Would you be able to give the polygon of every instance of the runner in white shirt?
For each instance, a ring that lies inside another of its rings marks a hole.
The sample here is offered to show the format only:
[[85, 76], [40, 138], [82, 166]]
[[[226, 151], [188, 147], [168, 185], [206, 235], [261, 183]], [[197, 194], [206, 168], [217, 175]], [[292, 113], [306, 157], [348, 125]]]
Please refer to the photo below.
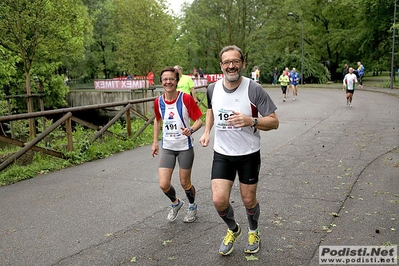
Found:
[[[219, 254], [228, 255], [233, 251], [234, 244], [241, 234], [241, 227], [235, 222], [234, 212], [229, 200], [232, 186], [237, 172], [239, 177], [241, 197], [245, 207], [249, 224], [248, 241], [244, 252], [249, 253], [255, 253], [259, 251], [260, 245], [260, 238], [258, 228], [258, 221], [260, 209], [256, 196], [257, 186], [261, 161], [260, 156], [260, 130], [266, 131], [278, 128], [279, 122], [275, 113], [276, 107], [271, 99], [262, 86], [254, 81], [241, 76], [246, 65], [241, 49], [236, 46], [227, 46], [219, 53], [220, 65], [224, 78], [207, 87], [208, 107], [204, 132], [199, 141], [203, 147], [209, 146], [210, 134], [213, 125], [215, 129], [214, 154], [211, 179], [213, 203], [219, 215], [228, 227], [227, 234], [221, 244]], [[258, 112], [262, 116], [258, 118]]]
[[352, 72], [354, 72], [354, 69], [353, 68], [349, 68], [349, 73], [345, 75], [344, 80], [343, 78], [343, 83], [346, 89], [346, 93], [347, 105], [350, 107], [352, 107], [352, 103], [354, 91], [355, 89], [355, 85], [358, 81], [356, 75]]

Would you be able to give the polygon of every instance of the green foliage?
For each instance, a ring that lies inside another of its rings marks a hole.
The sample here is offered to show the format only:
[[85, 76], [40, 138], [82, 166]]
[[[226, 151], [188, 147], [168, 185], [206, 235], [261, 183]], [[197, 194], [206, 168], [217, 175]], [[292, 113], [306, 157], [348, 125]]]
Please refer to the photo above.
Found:
[[65, 78], [62, 76], [51, 76], [44, 82], [43, 83], [43, 90], [45, 95], [44, 100], [45, 105], [45, 109], [50, 109], [56, 107], [60, 108], [61, 107], [66, 107], [67, 103], [65, 99], [67, 95], [69, 92], [69, 87], [65, 85]]
[[7, 102], [3, 100], [0, 100], [0, 116], [8, 115], [8, 111]]
[[[155, 0], [148, 0], [136, 1], [133, 6], [130, 0], [113, 0], [114, 8], [112, 12], [114, 20], [114, 29], [118, 42], [116, 43], [117, 49], [116, 55], [118, 58], [118, 65], [128, 73], [133, 73], [137, 75], [145, 75], [152, 70], [157, 72], [164, 67], [162, 60], [165, 51], [171, 48], [165, 40], [169, 39], [173, 31], [176, 26], [171, 16], [167, 15], [163, 7]], [[133, 12], [134, 16], [131, 15]]]
[[[202, 67], [206, 73], [220, 73], [217, 54], [224, 45], [236, 44], [243, 49], [248, 64], [244, 74], [248, 76], [255, 65], [261, 67], [261, 81], [271, 81], [270, 73], [276, 65], [280, 71], [286, 66], [300, 68], [302, 41], [302, 25], [304, 30], [304, 74], [308, 81], [323, 83], [328, 80], [341, 78], [342, 66], [344, 62], [354, 66], [357, 61], [363, 61], [367, 71], [388, 70], [390, 66], [392, 29], [394, 1], [390, 0], [316, 0], [302, 1], [299, 5], [297, 0], [239, 0], [235, 1], [213, 0], [193, 0], [191, 5], [185, 4], [179, 17], [171, 15], [164, 0], [58, 0], [5, 0], [0, 3], [0, 86], [0, 98], [6, 94], [24, 94], [26, 88], [32, 87], [33, 92], [37, 91], [36, 84], [29, 79], [36, 75], [43, 85], [46, 95], [46, 105], [54, 107], [65, 104], [62, 99], [66, 92], [60, 81], [55, 82], [51, 76], [67, 74], [70, 78], [91, 81], [96, 78], [111, 78], [125, 74], [145, 75], [151, 70], [156, 74], [166, 65], [182, 65], [185, 73], [190, 73], [194, 67]], [[12, 107], [16, 109], [26, 108], [23, 104], [15, 102]], [[297, 17], [287, 15], [293, 11]]]
[[[2, 0], [0, 6], [0, 47], [5, 49], [2, 56], [12, 60], [6, 66], [8, 71], [2, 71], [2, 64], [0, 64], [0, 76], [5, 75], [6, 79], [2, 82], [8, 86], [9, 94], [29, 94], [38, 90], [31, 80], [31, 73], [39, 79], [46, 87], [48, 97], [47, 106], [56, 107], [63, 103], [64, 92], [65, 88], [56, 84], [53, 75], [59, 71], [62, 65], [66, 66], [80, 59], [84, 54], [86, 36], [91, 36], [91, 25], [87, 15], [87, 8], [79, 1], [59, 0], [55, 1], [41, 0]], [[0, 84], [0, 89], [6, 90], [5, 85]]]
[[[17, 139], [24, 140], [29, 139], [29, 129], [28, 120], [15, 120], [17, 121], [12, 121], [12, 125], [14, 132], [14, 137]], [[11, 122], [10, 123], [6, 123], [4, 124], [8, 126], [8, 128], [11, 128]], [[6, 131], [7, 134], [11, 134], [11, 129], [10, 129]]]
[[0, 44], [0, 101], [7, 94], [10, 89], [11, 83], [10, 78], [16, 74], [15, 65], [18, 63], [19, 59], [18, 57], [14, 55], [8, 50]]
[[[184, 59], [185, 54], [189, 54], [186, 63], [188, 68], [195, 66], [204, 66], [208, 73], [219, 71], [217, 60], [217, 54], [223, 46], [230, 44], [236, 44], [244, 50], [247, 62], [247, 77], [254, 65], [260, 66], [262, 80], [270, 79], [270, 73], [276, 65], [280, 71], [286, 66], [295, 67], [300, 70], [301, 41], [302, 25], [304, 30], [304, 53], [305, 61], [304, 74], [308, 81], [323, 83], [331, 79], [341, 79], [342, 62], [346, 61], [353, 65], [358, 61], [362, 61], [370, 69], [389, 69], [390, 44], [393, 15], [393, 1], [387, 0], [374, 1], [346, 0], [321, 1], [317, 0], [302, 1], [298, 6], [298, 1], [290, 0], [280, 1], [244, 0], [234, 1], [206, 0], [204, 1], [193, 1], [192, 5], [185, 10], [185, 14], [182, 20], [180, 44]], [[297, 17], [287, 15], [292, 11]]]

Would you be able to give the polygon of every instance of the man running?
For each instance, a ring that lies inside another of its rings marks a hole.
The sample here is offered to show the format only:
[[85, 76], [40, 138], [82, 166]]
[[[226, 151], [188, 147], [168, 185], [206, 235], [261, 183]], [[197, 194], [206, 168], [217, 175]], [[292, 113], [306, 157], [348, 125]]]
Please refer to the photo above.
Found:
[[[214, 153], [211, 177], [212, 196], [214, 205], [218, 214], [228, 227], [227, 233], [220, 246], [219, 253], [223, 255], [229, 255], [233, 250], [234, 244], [241, 235], [241, 228], [235, 219], [233, 207], [230, 202], [230, 195], [237, 172], [239, 177], [241, 198], [245, 208], [249, 224], [248, 239], [244, 252], [249, 253], [257, 253], [260, 248], [260, 239], [258, 223], [260, 208], [256, 195], [261, 162], [260, 153], [260, 130], [266, 131], [279, 128], [279, 121], [275, 113], [277, 108], [267, 93], [261, 85], [250, 79], [242, 76], [246, 64], [244, 58], [242, 50], [236, 46], [227, 46], [222, 49], [219, 55], [220, 67], [225, 77], [210, 85], [207, 90], [208, 107], [204, 132], [199, 141], [203, 147], [209, 146], [210, 138], [210, 133], [213, 126], [215, 127]], [[262, 117], [258, 117], [259, 112]]]
[[343, 78], [343, 83], [346, 88], [346, 92], [347, 106], [352, 107], [353, 94], [354, 94], [355, 87], [355, 83], [359, 82], [358, 81], [357, 78], [355, 74], [353, 74], [354, 70], [353, 68], [349, 68], [349, 73], [345, 75], [344, 80]]

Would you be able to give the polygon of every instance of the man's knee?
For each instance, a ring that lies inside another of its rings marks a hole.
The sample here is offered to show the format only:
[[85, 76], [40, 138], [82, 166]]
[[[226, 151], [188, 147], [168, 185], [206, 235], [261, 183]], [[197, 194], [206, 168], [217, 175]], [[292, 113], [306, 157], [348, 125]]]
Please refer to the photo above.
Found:
[[243, 197], [242, 200], [244, 205], [247, 209], [251, 209], [252, 208], [257, 204], [257, 200], [255, 196], [252, 196], [248, 197]]

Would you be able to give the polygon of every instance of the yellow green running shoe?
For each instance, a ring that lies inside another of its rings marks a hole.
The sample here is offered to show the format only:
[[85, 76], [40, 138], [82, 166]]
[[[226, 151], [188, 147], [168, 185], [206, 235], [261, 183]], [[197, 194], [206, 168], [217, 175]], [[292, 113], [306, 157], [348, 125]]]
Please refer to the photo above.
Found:
[[251, 254], [256, 253], [259, 251], [260, 247], [260, 237], [257, 229], [255, 232], [248, 232], [248, 242], [244, 251], [246, 252], [244, 253], [249, 253]]
[[220, 254], [224, 255], [228, 255], [233, 251], [234, 245], [234, 244], [239, 237], [240, 237], [242, 232], [240, 227], [239, 224], [237, 224], [238, 230], [237, 232], [234, 232], [229, 229], [228, 228], [227, 234], [221, 244], [219, 251]]

